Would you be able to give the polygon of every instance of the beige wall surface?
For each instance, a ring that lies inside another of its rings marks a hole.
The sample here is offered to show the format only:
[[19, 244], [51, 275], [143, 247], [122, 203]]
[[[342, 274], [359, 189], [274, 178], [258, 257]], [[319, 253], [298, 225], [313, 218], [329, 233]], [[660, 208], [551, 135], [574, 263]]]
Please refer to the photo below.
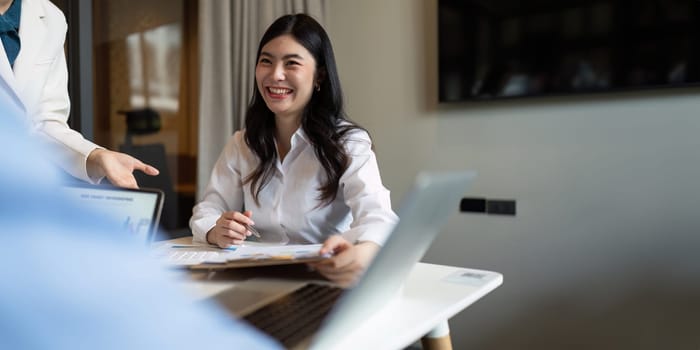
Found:
[[450, 321], [455, 349], [554, 349], [625, 348], [644, 349], [700, 347], [700, 336], [695, 333], [700, 313], [700, 259], [695, 257], [700, 243], [700, 89], [679, 89], [583, 96], [440, 105], [436, 101], [436, 36], [437, 0], [331, 0], [326, 23], [334, 45], [350, 117], [368, 129], [374, 138], [383, 178], [397, 207], [419, 169], [472, 169], [479, 172], [478, 180], [464, 195], [517, 199], [519, 213], [514, 217], [455, 214], [427, 254], [424, 261], [499, 271], [505, 275], [503, 286]]

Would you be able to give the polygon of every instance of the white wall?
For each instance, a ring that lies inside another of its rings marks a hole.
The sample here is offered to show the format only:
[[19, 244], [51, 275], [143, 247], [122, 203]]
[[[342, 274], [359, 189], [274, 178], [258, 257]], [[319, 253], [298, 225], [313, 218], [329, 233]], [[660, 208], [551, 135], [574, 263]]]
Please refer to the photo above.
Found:
[[700, 101], [697, 89], [650, 91], [633, 93], [444, 105], [436, 104], [436, 0], [334, 0], [330, 5], [327, 26], [333, 41], [350, 116], [372, 132], [385, 184], [390, 188], [397, 206], [419, 169], [475, 169], [480, 175], [467, 195], [517, 199], [517, 217], [507, 217], [455, 214], [424, 260], [430, 262], [494, 270], [505, 274], [505, 285], [451, 320], [455, 349], [572, 348], [699, 348], [700, 336], [694, 334], [700, 317], [700, 259], [693, 254], [700, 246]]

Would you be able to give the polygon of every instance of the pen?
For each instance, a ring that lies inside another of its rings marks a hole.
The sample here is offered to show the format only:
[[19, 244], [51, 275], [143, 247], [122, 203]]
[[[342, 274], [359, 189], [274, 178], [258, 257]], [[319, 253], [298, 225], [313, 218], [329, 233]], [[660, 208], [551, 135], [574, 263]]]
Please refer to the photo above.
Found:
[[246, 225], [247, 228], [255, 237], [260, 238], [261, 238], [261, 236], [259, 232], [252, 226], [250, 225]]

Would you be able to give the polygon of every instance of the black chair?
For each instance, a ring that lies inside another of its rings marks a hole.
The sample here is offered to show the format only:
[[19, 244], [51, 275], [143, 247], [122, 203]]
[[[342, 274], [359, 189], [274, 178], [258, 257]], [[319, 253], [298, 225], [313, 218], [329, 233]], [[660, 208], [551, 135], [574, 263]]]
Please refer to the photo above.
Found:
[[156, 176], [149, 176], [137, 170], [134, 175], [140, 187], [158, 188], [164, 192], [164, 201], [160, 224], [162, 232], [166, 233], [170, 238], [174, 238], [172, 233], [178, 229], [178, 199], [168, 167], [165, 146], [161, 143], [134, 145], [131, 138], [135, 135], [144, 135], [157, 133], [161, 128], [161, 122], [158, 112], [149, 108], [118, 112], [126, 116], [127, 131], [124, 142], [120, 147], [121, 151], [157, 168], [161, 172]]

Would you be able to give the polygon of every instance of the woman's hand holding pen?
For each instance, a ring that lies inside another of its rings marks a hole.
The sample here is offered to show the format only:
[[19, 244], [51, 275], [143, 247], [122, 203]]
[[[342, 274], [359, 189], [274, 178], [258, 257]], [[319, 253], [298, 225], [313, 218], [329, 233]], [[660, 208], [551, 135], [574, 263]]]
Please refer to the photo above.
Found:
[[344, 287], [348, 287], [353, 285], [357, 282], [369, 265], [380, 248], [376, 243], [367, 241], [355, 244], [348, 241], [340, 235], [335, 235], [328, 238], [324, 243], [319, 254], [332, 254], [332, 257], [309, 265], [325, 277], [334, 282]]
[[208, 232], [206, 238], [208, 243], [217, 245], [222, 248], [227, 248], [233, 245], [240, 245], [248, 236], [258, 232], [251, 228], [255, 223], [251, 218], [253, 213], [250, 211], [246, 211], [242, 213], [237, 211], [227, 211], [222, 214], [216, 222], [216, 226]]

